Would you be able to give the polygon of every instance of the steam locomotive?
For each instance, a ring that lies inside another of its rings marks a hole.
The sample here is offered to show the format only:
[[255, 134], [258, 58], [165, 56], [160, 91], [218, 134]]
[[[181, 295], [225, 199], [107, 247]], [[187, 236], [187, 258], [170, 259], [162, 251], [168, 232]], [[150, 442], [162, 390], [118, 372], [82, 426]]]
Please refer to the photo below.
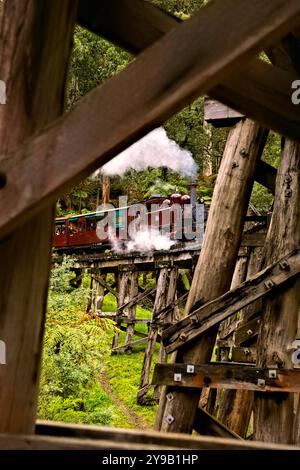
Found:
[[[111, 235], [107, 229], [99, 238], [99, 231], [97, 228], [108, 216], [112, 223], [114, 231], [114, 237], [117, 239], [124, 239], [124, 230], [126, 235], [126, 232], [136, 216], [131, 215], [131, 210], [132, 206], [118, 208], [56, 218], [55, 225], [54, 248], [58, 250], [88, 248], [100, 247], [102, 249], [111, 247]], [[141, 202], [145, 206], [146, 212], [146, 225], [150, 228], [155, 227], [160, 233], [164, 233], [164, 224], [167, 219], [169, 223], [168, 233], [171, 239], [177, 240], [176, 227], [176, 213], [173, 211], [175, 204], [177, 209], [181, 210], [181, 216], [183, 218], [184, 208], [188, 206], [192, 208], [190, 212], [191, 226], [195, 226], [195, 213], [193, 208], [196, 206], [196, 193], [194, 189], [194, 193], [182, 195], [178, 193], [174, 193], [168, 199], [159, 195], [155, 195], [148, 199]], [[207, 217], [207, 205], [203, 206], [205, 214], [205, 220]], [[125, 238], [130, 239], [130, 234]], [[200, 203], [204, 204], [202, 200]]]

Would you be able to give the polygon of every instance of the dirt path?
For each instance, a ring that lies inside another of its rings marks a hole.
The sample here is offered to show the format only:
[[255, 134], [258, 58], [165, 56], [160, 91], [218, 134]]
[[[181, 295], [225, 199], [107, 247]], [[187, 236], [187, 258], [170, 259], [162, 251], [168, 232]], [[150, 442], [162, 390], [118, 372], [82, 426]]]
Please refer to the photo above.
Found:
[[110, 396], [112, 400], [117, 406], [125, 415], [133, 426], [138, 429], [143, 429], [147, 430], [151, 429], [149, 424], [141, 417], [129, 408], [126, 405], [121, 399], [114, 394], [109, 383], [108, 377], [104, 371], [100, 374], [100, 383], [103, 390]]

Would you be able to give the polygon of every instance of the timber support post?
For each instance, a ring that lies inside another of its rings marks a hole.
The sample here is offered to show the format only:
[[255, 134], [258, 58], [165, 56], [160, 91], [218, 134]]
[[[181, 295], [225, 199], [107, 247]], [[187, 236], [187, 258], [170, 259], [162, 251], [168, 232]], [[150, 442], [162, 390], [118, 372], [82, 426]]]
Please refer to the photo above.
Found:
[[[120, 308], [125, 302], [125, 301], [127, 290], [128, 285], [129, 275], [128, 271], [121, 271], [118, 275], [118, 280], [117, 284], [119, 288], [118, 305]], [[123, 313], [123, 311], [119, 311], [117, 312], [116, 321], [116, 325], [117, 329], [116, 330], [113, 338], [112, 349], [112, 354], [114, 353], [113, 349], [119, 346], [119, 343], [120, 331], [118, 328], [121, 324], [121, 317]]]
[[[132, 352], [132, 348], [130, 344], [133, 340], [135, 327], [136, 313], [137, 304], [134, 303], [128, 307], [127, 314], [127, 318], [128, 320], [125, 341], [125, 346], [126, 346], [125, 350], [126, 354], [130, 354]], [[131, 273], [130, 278], [129, 301], [135, 298], [138, 294], [138, 271], [134, 270]]]
[[152, 322], [151, 322], [148, 334], [148, 339], [145, 351], [144, 358], [141, 375], [140, 385], [139, 390], [137, 396], [137, 400], [139, 404], [143, 404], [148, 401], [146, 396], [148, 391], [150, 387], [150, 375], [153, 356], [157, 339], [158, 331], [158, 326], [156, 322], [159, 318], [159, 313], [165, 305], [166, 299], [166, 289], [168, 277], [168, 268], [161, 268], [158, 277], [156, 294], [152, 317]]
[[[7, 346], [7, 361], [9, 367], [0, 367], [1, 392], [0, 397], [0, 433], [33, 433], [34, 429], [37, 400], [40, 364], [45, 317], [45, 310], [51, 261], [52, 242], [55, 208], [52, 202], [48, 203], [28, 218], [26, 223], [20, 216], [20, 225], [0, 241], [0, 313], [1, 335]], [[0, 106], [0, 155], [8, 154], [26, 139], [63, 114], [64, 92], [77, 8], [77, 1], [44, 0], [42, 5], [38, 0], [10, 0], [5, 2], [0, 11], [0, 40], [1, 44], [0, 69], [0, 78], [6, 83], [7, 103]], [[52, 152], [47, 155], [49, 165], [53, 167]], [[7, 180], [14, 179], [9, 169]], [[23, 195], [25, 190], [31, 192], [23, 182]], [[40, 151], [40, 159], [44, 152]], [[11, 161], [11, 154], [7, 160]]]
[[[246, 437], [253, 406], [253, 392], [248, 390], [223, 390], [218, 411], [218, 419], [232, 431], [244, 438]], [[261, 247], [256, 247], [250, 251], [246, 268], [246, 272], [243, 274], [244, 280], [254, 275], [259, 271], [261, 263]], [[238, 327], [247, 322], [247, 317], [246, 313], [250, 308], [253, 312], [253, 305], [258, 303], [254, 302], [240, 312], [240, 318], [238, 323]], [[244, 352], [250, 351], [248, 345]], [[240, 281], [243, 282], [241, 277]], [[235, 346], [234, 341], [233, 344]]]
[[[206, 233], [203, 245], [195, 271], [194, 277], [187, 303], [186, 311], [187, 315], [197, 305], [202, 304], [213, 299], [227, 290], [230, 286], [241, 241], [244, 222], [248, 207], [257, 163], [260, 157], [266, 141], [266, 133], [260, 126], [247, 119], [240, 122], [230, 131], [216, 183], [206, 228]], [[156, 427], [166, 432], [192, 432], [201, 390], [191, 390], [187, 392], [177, 389], [169, 388], [173, 399], [169, 401], [163, 396], [160, 402], [160, 409], [157, 416]], [[212, 328], [205, 336], [177, 352], [176, 362], [191, 363], [206, 363], [210, 361], [217, 334], [216, 328]]]
[[[288, 139], [284, 143], [280, 166], [277, 174], [274, 209], [265, 245], [265, 265], [284, 256], [293, 249], [299, 249], [300, 243], [300, 149], [299, 144]], [[265, 301], [263, 309], [260, 334], [257, 345], [257, 367], [287, 368], [291, 369], [295, 366], [292, 361], [292, 352], [290, 348], [296, 337], [298, 330], [298, 322], [300, 299], [300, 278], [292, 279], [284, 290], [276, 292]], [[288, 443], [293, 442], [294, 416], [294, 394], [277, 392], [270, 394], [255, 393], [254, 432], [255, 438], [262, 441]]]

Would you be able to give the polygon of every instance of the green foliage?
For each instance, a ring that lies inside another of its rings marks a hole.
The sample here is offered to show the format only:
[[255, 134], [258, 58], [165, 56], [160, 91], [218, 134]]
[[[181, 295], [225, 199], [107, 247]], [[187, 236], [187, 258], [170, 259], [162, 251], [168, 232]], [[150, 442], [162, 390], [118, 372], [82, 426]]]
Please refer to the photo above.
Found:
[[176, 16], [177, 16], [183, 20], [188, 18], [192, 15], [208, 1], [206, 0], [148, 0], [153, 4], [161, 8]]
[[97, 400], [92, 398], [96, 393], [95, 384], [103, 364], [104, 357], [108, 354], [110, 347], [109, 337], [107, 333], [110, 326], [107, 322], [93, 319], [84, 312], [84, 308], [87, 298], [87, 290], [83, 288], [71, 289], [70, 280], [74, 275], [71, 270], [73, 261], [65, 260], [62, 265], [54, 267], [51, 278], [44, 346], [41, 379], [41, 389], [39, 399], [39, 416], [45, 419], [52, 419], [77, 422], [89, 422], [105, 424], [112, 418], [112, 414], [108, 406], [103, 413], [102, 404], [104, 398], [99, 395]]
[[93, 88], [122, 70], [127, 64], [131, 58], [130, 54], [96, 35], [81, 27], [77, 26], [75, 30], [74, 39], [74, 43], [69, 71], [68, 90], [67, 97], [68, 101], [67, 103], [69, 108], [77, 101], [79, 97], [83, 96]]
[[[144, 348], [142, 351], [129, 355], [122, 355], [110, 356], [107, 362], [106, 371], [113, 393], [121, 399], [127, 407], [146, 420], [152, 428], [153, 427], [157, 410], [157, 405], [147, 406], [141, 406], [137, 404], [136, 397], [139, 386], [144, 354]], [[158, 357], [158, 349], [157, 347], [154, 357], [152, 368], [153, 369]]]

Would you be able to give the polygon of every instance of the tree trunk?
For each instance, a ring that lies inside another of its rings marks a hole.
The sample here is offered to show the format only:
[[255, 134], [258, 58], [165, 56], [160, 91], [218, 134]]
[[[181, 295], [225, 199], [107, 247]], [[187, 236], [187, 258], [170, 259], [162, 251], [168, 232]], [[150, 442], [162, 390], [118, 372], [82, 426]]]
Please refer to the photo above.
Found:
[[[0, 396], [0, 433], [33, 433], [37, 400], [38, 382], [44, 325], [44, 318], [50, 268], [54, 213], [54, 207], [49, 207], [0, 242], [0, 337], [6, 343], [7, 365], [0, 368], [1, 391]], [[0, 77], [6, 83], [7, 93], [7, 104], [0, 106], [0, 154], [6, 153], [14, 148], [27, 137], [46, 125], [62, 113], [63, 109], [65, 81], [77, 7], [77, 1], [43, 0], [10, 0], [5, 2], [0, 34]]]
[[[293, 250], [300, 247], [300, 145], [287, 139], [283, 148], [281, 164], [277, 175], [274, 210], [265, 245], [265, 265], [269, 264]], [[296, 338], [298, 327], [298, 316], [300, 300], [300, 278], [290, 282], [283, 289], [279, 289], [265, 301], [263, 311], [261, 325], [261, 331], [257, 346], [257, 367], [271, 368], [293, 368], [292, 357], [292, 352], [289, 348], [291, 344]], [[272, 442], [289, 443], [293, 442], [293, 401], [294, 395], [289, 393], [265, 393], [255, 393], [255, 438], [262, 441]]]
[[110, 177], [106, 175], [103, 175], [102, 178], [102, 204], [109, 204], [110, 202]]
[[[257, 160], [260, 156], [265, 139], [265, 133], [260, 126], [249, 120], [244, 120], [230, 131], [214, 192], [213, 199], [209, 214], [203, 246], [199, 258], [186, 307], [186, 314], [190, 312], [196, 304], [200, 305], [213, 299], [227, 291], [230, 286], [242, 235], [243, 228], [253, 184]], [[171, 432], [191, 432], [201, 391], [192, 389], [183, 391], [173, 390], [174, 398], [170, 401], [161, 401], [160, 406], [165, 407], [160, 430]], [[207, 363], [211, 358], [217, 332], [216, 328], [212, 328], [209, 333], [178, 351], [176, 361], [182, 363]]]

